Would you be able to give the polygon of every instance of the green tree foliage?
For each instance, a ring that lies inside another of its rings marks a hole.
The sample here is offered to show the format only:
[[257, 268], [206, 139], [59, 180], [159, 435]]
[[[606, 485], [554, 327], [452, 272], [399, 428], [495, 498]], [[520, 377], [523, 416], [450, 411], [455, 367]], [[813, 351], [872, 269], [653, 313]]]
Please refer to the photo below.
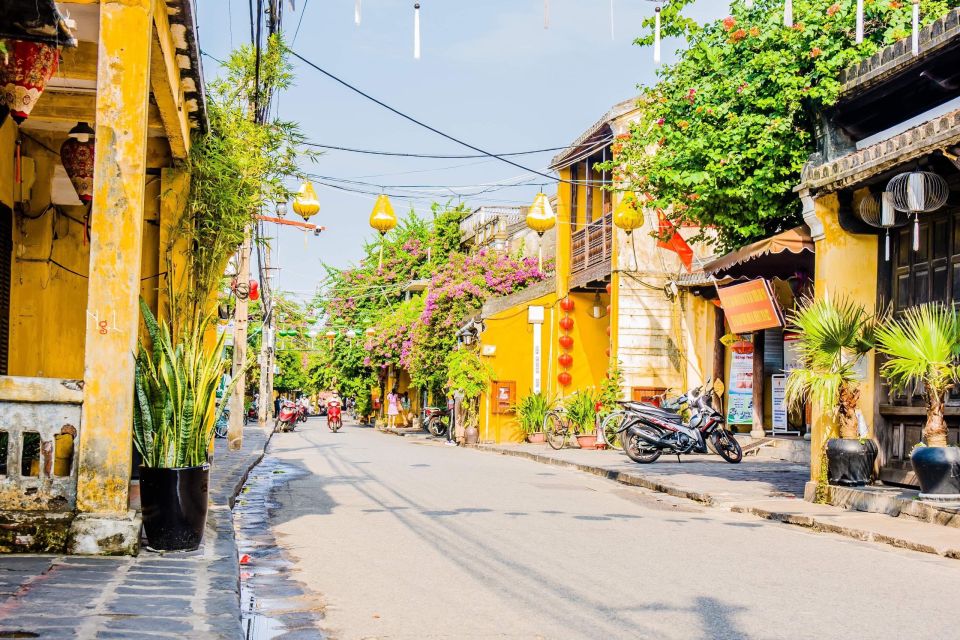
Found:
[[308, 372], [303, 362], [304, 352], [299, 350], [287, 350], [281, 349], [276, 352], [275, 362], [279, 368], [279, 372], [274, 379], [274, 388], [281, 392], [290, 392], [307, 391], [309, 384]]
[[[840, 70], [910, 33], [911, 2], [888, 0], [866, 0], [866, 36], [863, 44], [855, 45], [855, 0], [794, 0], [794, 27], [783, 26], [783, 0], [757, 0], [751, 10], [740, 0], [733, 2], [731, 16], [699, 27], [682, 14], [694, 0], [672, 0], [663, 10], [664, 34], [686, 37], [687, 46], [677, 63], [663, 67], [656, 85], [641, 88], [642, 115], [627, 137], [614, 142], [614, 158], [607, 165], [629, 190], [648, 194], [650, 208], [662, 209], [670, 218], [716, 228], [722, 249], [732, 248], [800, 223], [800, 204], [791, 189], [799, 182], [800, 169], [814, 150], [814, 123], [817, 110], [837, 101]], [[929, 23], [960, 3], [956, 0], [921, 0], [922, 23]], [[640, 44], [650, 44], [651, 34], [636, 40]]]

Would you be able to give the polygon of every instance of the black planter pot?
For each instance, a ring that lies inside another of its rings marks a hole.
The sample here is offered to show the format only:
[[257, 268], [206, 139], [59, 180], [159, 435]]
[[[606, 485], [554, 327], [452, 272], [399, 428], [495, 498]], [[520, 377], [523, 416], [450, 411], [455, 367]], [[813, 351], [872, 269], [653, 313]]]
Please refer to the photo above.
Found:
[[870, 483], [878, 450], [876, 443], [872, 440], [861, 441], [856, 439], [845, 439], [835, 438], [827, 441], [828, 479], [829, 484], [841, 486], [863, 486]]
[[932, 447], [926, 446], [915, 448], [911, 456], [911, 461], [921, 488], [920, 497], [944, 500], [960, 500], [960, 448], [951, 446], [945, 447]]
[[149, 547], [156, 550], [175, 551], [196, 549], [202, 540], [208, 507], [209, 465], [169, 469], [140, 467], [140, 488], [143, 524]]

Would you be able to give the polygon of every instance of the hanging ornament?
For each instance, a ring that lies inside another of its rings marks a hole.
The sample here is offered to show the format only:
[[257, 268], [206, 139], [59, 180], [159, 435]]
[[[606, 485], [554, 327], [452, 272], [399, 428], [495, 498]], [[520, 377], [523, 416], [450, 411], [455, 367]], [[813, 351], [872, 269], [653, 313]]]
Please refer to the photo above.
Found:
[[369, 223], [372, 228], [379, 232], [381, 236], [379, 266], [382, 270], [383, 254], [383, 244], [385, 234], [394, 228], [397, 224], [397, 220], [391, 203], [385, 194], [380, 194], [376, 201], [370, 217]]
[[559, 306], [563, 311], [568, 313], [573, 311], [575, 307], [575, 303], [574, 300], [568, 297], [564, 297], [560, 302]]
[[793, 15], [793, 5], [792, 0], [785, 0], [784, 9], [784, 25], [789, 28], [791, 28], [794, 26]]
[[559, 326], [563, 331], [568, 332], [572, 330], [574, 326], [574, 319], [568, 316], [562, 317], [559, 322]]
[[858, 44], [862, 43], [864, 39], [864, 0], [857, 0], [856, 13], [856, 31], [855, 42]]
[[615, 32], [614, 9], [614, 0], [610, 0], [610, 19], [611, 41], [615, 40]]
[[568, 387], [572, 382], [572, 375], [565, 371], [559, 374], [557, 378], [558, 382], [561, 387]]
[[566, 350], [571, 350], [574, 344], [574, 340], [571, 336], [567, 335], [561, 335], [558, 340], [560, 347]]
[[544, 29], [549, 29], [549, 0], [544, 0]]
[[335, 339], [337, 335], [335, 331], [331, 330], [328, 330], [325, 334], [325, 336], [328, 341], [332, 343], [334, 339]]
[[60, 148], [61, 162], [81, 201], [85, 204], [92, 202], [93, 192], [93, 180], [95, 145], [93, 129], [85, 122], [80, 122], [70, 130], [67, 138]]
[[345, 335], [349, 340], [353, 340], [356, 336], [356, 331], [351, 328], [352, 329], [348, 329]]
[[364, 332], [364, 333], [368, 338], [372, 338], [376, 333], [375, 329], [372, 327], [368, 327]]
[[355, 25], [358, 26], [361, 24], [361, 4], [362, 0], [355, 0], [355, 15], [354, 17], [355, 21]]
[[310, 181], [305, 181], [298, 191], [293, 203], [293, 210], [306, 221], [311, 217], [319, 212], [320, 208], [318, 197]]
[[912, 54], [915, 56], [919, 55], [919, 0], [912, 0]]
[[654, 62], [659, 65], [661, 61], [661, 7], [657, 6], [655, 9], [655, 23], [654, 46]]
[[58, 68], [60, 54], [55, 46], [42, 43], [11, 39], [6, 40], [7, 51], [6, 56], [0, 59], [0, 102], [8, 108], [11, 115], [18, 124], [26, 120], [44, 90], [46, 84]]
[[913, 251], [919, 250], [919, 223], [918, 214], [931, 212], [940, 208], [945, 204], [950, 192], [948, 184], [944, 178], [936, 173], [923, 171], [915, 171], [899, 174], [890, 180], [886, 190], [891, 193], [893, 204], [896, 210], [913, 214]]
[[553, 228], [556, 223], [556, 216], [546, 195], [542, 191], [537, 194], [533, 203], [529, 209], [526, 216], [526, 223], [528, 227], [536, 232], [540, 240], [538, 243], [538, 267], [541, 272], [543, 269], [542, 238], [545, 232]]
[[613, 220], [614, 224], [619, 228], [625, 231], [628, 236], [634, 230], [644, 225], [644, 215], [635, 194], [631, 192], [627, 192], [623, 196], [614, 211]]
[[248, 283], [248, 299], [251, 301], [257, 301], [260, 296], [259, 287], [259, 283], [255, 280], [250, 280]]
[[558, 363], [562, 369], [571, 369], [573, 362], [573, 357], [568, 353], [563, 353], [558, 356]]
[[420, 59], [421, 55], [420, 19], [420, 4], [418, 1], [414, 6], [414, 59]]

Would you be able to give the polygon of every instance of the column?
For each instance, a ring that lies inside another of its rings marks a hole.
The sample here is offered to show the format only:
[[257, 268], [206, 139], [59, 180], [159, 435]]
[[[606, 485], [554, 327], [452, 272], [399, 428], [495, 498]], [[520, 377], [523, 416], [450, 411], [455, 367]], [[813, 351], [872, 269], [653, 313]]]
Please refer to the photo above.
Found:
[[129, 512], [129, 484], [131, 468], [134, 371], [134, 351], [138, 335], [140, 275], [149, 91], [149, 70], [152, 30], [153, 0], [103, 0], [100, 5], [96, 111], [97, 128], [84, 367], [85, 386], [78, 459], [77, 518], [71, 530], [70, 551], [74, 553], [110, 553], [135, 552], [140, 522]]
[[758, 439], [765, 437], [764, 424], [764, 355], [765, 348], [763, 331], [758, 331], [753, 334], [753, 365], [752, 398], [753, 409], [752, 414], [752, 425], [750, 434], [751, 438]]

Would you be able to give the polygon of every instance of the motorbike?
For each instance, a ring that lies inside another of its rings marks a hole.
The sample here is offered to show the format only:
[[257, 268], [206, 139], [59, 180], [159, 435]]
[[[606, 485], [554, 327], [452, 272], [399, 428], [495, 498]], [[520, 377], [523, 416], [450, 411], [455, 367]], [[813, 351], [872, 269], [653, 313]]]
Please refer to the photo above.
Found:
[[307, 409], [303, 404], [297, 403], [297, 422], [301, 423], [306, 422], [309, 415]]
[[328, 427], [332, 432], [336, 433], [342, 426], [341, 406], [339, 402], [334, 400], [327, 404], [327, 421]]
[[[667, 407], [657, 407], [648, 403], [622, 402], [627, 412], [627, 417], [622, 424], [621, 441], [624, 450], [633, 461], [645, 464], [653, 463], [664, 453], [679, 455], [695, 453], [708, 453], [708, 442], [723, 459], [732, 464], [739, 463], [743, 458], [742, 448], [732, 433], [725, 428], [724, 415], [714, 407], [712, 401], [713, 394], [705, 384], [702, 388], [692, 390]], [[688, 405], [690, 418], [687, 422], [678, 410], [684, 403]]]
[[217, 420], [215, 424], [214, 434], [216, 438], [226, 438], [229, 426], [229, 419], [230, 413], [228, 408], [224, 408], [220, 416]]
[[426, 429], [430, 434], [436, 437], [443, 437], [447, 432], [449, 421], [449, 412], [447, 409], [435, 407], [428, 407], [424, 409], [424, 421]]
[[298, 420], [299, 410], [297, 404], [289, 400], [283, 400], [280, 406], [279, 412], [275, 422], [274, 430], [278, 432], [286, 432], [293, 431]]

